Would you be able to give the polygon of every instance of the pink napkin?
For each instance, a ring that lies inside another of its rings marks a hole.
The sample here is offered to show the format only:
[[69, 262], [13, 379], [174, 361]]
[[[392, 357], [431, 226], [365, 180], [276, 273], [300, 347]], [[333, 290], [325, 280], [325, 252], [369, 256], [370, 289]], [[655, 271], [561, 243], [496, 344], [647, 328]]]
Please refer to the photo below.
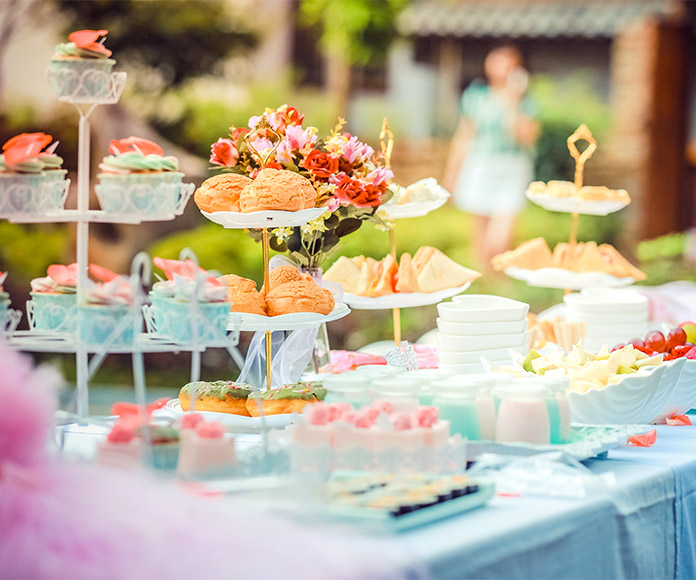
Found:
[[656, 442], [656, 429], [654, 429], [649, 432], [641, 435], [637, 435], [629, 437], [627, 441], [627, 446], [650, 447]]

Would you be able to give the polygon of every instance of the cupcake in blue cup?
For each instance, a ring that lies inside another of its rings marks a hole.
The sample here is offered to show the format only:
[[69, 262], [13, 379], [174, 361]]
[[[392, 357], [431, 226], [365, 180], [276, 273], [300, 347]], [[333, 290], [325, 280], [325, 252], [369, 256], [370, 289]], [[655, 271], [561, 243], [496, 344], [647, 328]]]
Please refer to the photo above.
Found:
[[226, 286], [221, 280], [201, 269], [192, 261], [167, 260], [156, 257], [153, 263], [165, 272], [166, 280], [155, 283], [150, 293], [152, 319], [157, 334], [182, 343], [218, 341], [225, 337], [230, 308]]
[[47, 268], [47, 276], [31, 280], [31, 300], [27, 302], [27, 313], [31, 328], [36, 330], [58, 332], [72, 332], [75, 328], [77, 299], [76, 294], [78, 271], [78, 265], [75, 263], [68, 265], [53, 264]]
[[49, 80], [53, 90], [57, 97], [78, 102], [87, 102], [107, 99], [110, 95], [110, 78], [115, 61], [109, 58], [112, 53], [103, 45], [108, 30], [82, 30], [71, 33], [68, 38], [69, 42], [57, 45], [49, 67]]
[[178, 171], [178, 160], [172, 156], [164, 156], [163, 148], [151, 141], [135, 137], [119, 140], [111, 140], [109, 154], [100, 164], [99, 183], [95, 188], [101, 208], [107, 213], [118, 215], [174, 215], [177, 210], [184, 174]]
[[[23, 133], [8, 140], [2, 147], [3, 152], [0, 156], [0, 217], [10, 217], [16, 215], [41, 215], [46, 208], [43, 194], [47, 176], [44, 170], [51, 164], [55, 165], [54, 152], [57, 142], [48, 149], [42, 152], [52, 141], [52, 136], [39, 132], [35, 133]], [[62, 178], [66, 177], [64, 172]]]
[[63, 158], [55, 153], [58, 142], [56, 141], [38, 156], [43, 165], [42, 172], [43, 178], [41, 204], [44, 211], [58, 211], [64, 209], [64, 206], [70, 181], [66, 179], [68, 171], [62, 168]]
[[132, 346], [136, 331], [140, 332], [142, 328], [142, 316], [139, 308], [135, 308], [133, 304], [134, 300], [129, 278], [125, 276], [120, 276], [96, 265], [90, 265], [90, 272], [101, 280], [100, 282], [87, 281], [87, 286], [77, 309], [77, 324], [80, 341], [91, 346], [104, 346], [111, 347]]

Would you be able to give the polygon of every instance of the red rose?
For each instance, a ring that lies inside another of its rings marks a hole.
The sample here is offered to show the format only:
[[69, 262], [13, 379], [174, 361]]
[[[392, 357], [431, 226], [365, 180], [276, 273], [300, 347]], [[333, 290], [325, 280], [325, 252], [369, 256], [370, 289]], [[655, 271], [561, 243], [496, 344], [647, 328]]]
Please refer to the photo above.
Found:
[[236, 165], [239, 156], [235, 142], [229, 139], [220, 138], [219, 140], [211, 145], [211, 155], [209, 160], [211, 164], [226, 167], [232, 167]]
[[360, 207], [371, 207], [381, 205], [381, 192], [379, 188], [370, 184], [364, 185], [360, 181], [354, 180], [346, 176], [339, 184], [335, 191], [335, 195], [343, 205], [347, 205], [351, 204]]
[[353, 166], [349, 161], [344, 158], [341, 158], [339, 164], [339, 171], [344, 173], [346, 174], [350, 174], [353, 170]]
[[323, 178], [327, 178], [331, 175], [337, 172], [339, 164], [338, 159], [331, 156], [318, 150], [314, 149], [309, 154], [304, 161], [304, 166], [309, 172], [318, 177]]

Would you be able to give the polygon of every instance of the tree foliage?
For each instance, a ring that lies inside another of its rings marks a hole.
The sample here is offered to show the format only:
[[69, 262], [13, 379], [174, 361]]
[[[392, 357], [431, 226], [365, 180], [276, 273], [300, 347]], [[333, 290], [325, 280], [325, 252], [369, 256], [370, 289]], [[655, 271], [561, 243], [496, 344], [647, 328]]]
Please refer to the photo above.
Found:
[[396, 38], [395, 20], [398, 14], [406, 4], [406, 0], [342, 0], [338, 1], [320, 0], [301, 0], [300, 9], [301, 22], [308, 26], [317, 26], [321, 28], [320, 45], [323, 53], [328, 56], [335, 54], [345, 55], [350, 64], [362, 66], [377, 64], [385, 59], [390, 43]]
[[60, 11], [68, 17], [72, 29], [109, 29], [107, 46], [113, 51], [115, 58], [144, 67], [158, 73], [164, 86], [179, 85], [189, 78], [213, 73], [220, 62], [233, 53], [250, 49], [256, 44], [256, 37], [229, 9], [229, 3], [222, 0], [148, 0], [54, 0]]

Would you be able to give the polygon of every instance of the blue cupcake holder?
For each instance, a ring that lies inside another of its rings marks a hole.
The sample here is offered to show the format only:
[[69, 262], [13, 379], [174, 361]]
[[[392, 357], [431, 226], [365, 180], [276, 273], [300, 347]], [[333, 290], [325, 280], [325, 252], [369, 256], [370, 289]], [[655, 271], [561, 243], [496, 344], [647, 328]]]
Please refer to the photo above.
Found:
[[88, 346], [99, 347], [111, 347], [132, 346], [134, 340], [133, 309], [129, 306], [86, 304], [77, 306], [77, 328], [80, 341]]
[[128, 216], [146, 216], [151, 217], [180, 215], [183, 211], [184, 207], [195, 187], [193, 184], [182, 183], [183, 173], [179, 172], [161, 172], [159, 173], [135, 173], [126, 175], [110, 174], [99, 174], [99, 183], [95, 188], [100, 205], [104, 212], [111, 215]]
[[6, 217], [36, 215], [43, 212], [43, 189], [44, 173], [28, 174], [13, 174], [5, 173], [0, 175], [0, 217]]
[[77, 301], [76, 294], [56, 294], [31, 292], [31, 300], [27, 301], [26, 306], [30, 329], [35, 330], [55, 332], [74, 332], [76, 325], [76, 315]]
[[189, 343], [194, 342], [205, 343], [218, 341], [225, 338], [230, 309], [230, 302], [214, 302], [193, 304], [190, 302], [178, 301], [173, 298], [166, 298], [157, 296], [150, 293], [151, 305], [143, 308], [149, 332], [159, 337], [167, 338], [180, 343]]
[[41, 196], [41, 206], [44, 211], [56, 211], [63, 210], [69, 189], [70, 180], [66, 178], [67, 170], [61, 169], [53, 169], [42, 172], [43, 180]]
[[111, 73], [116, 60], [111, 59], [85, 58], [67, 58], [52, 60], [48, 70], [48, 76], [51, 87], [55, 94], [60, 99], [75, 102], [89, 102], [107, 100], [113, 93]]
[[155, 469], [169, 472], [173, 472], [177, 469], [180, 447], [179, 442], [173, 443], [153, 444], [151, 447], [151, 454], [150, 461], [145, 460]]

